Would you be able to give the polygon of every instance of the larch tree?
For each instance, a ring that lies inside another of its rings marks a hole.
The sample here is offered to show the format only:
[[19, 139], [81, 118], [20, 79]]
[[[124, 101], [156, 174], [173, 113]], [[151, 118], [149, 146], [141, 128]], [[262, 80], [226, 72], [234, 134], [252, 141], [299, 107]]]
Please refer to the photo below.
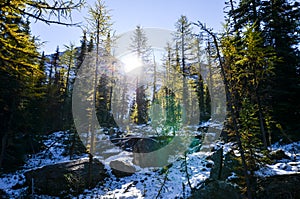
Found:
[[189, 74], [189, 66], [191, 59], [191, 46], [192, 46], [191, 42], [193, 41], [192, 26], [191, 21], [190, 23], [187, 17], [182, 15], [177, 21], [175, 24], [175, 28], [174, 41], [176, 44], [176, 59], [178, 63], [179, 71], [182, 76], [182, 103], [183, 124], [188, 123], [187, 114], [190, 111], [188, 107], [189, 107], [188, 86], [187, 78]]
[[[39, 67], [38, 60], [40, 58], [34, 38], [30, 35], [28, 23], [26, 25], [26, 19], [29, 18], [50, 24], [54, 24], [72, 25], [66, 21], [72, 16], [71, 13], [74, 9], [79, 9], [83, 4], [82, 0], [78, 2], [70, 1], [67, 3], [59, 1], [52, 5], [46, 1], [36, 1], [14, 0], [0, 2], [0, 44], [1, 48], [0, 53], [0, 60], [1, 66], [0, 70], [1, 86], [2, 87], [0, 96], [1, 100], [1, 116], [0, 116], [2, 132], [1, 137], [1, 144], [0, 167], [3, 167], [4, 159], [8, 165], [17, 165], [13, 163], [11, 164], [9, 162], [16, 158], [11, 158], [13, 153], [8, 152], [6, 149], [14, 134], [22, 128], [27, 134], [30, 129], [27, 122], [16, 121], [21, 118], [26, 114], [26, 119], [30, 115], [32, 110], [27, 109], [30, 100], [38, 95], [33, 88], [43, 74]], [[67, 19], [64, 21], [61, 19]]]
[[[258, 90], [259, 95], [263, 95], [267, 98], [261, 100], [263, 105], [268, 105], [272, 108], [273, 112], [272, 116], [277, 124], [278, 129], [273, 128], [273, 132], [276, 132], [274, 137], [277, 141], [280, 136], [279, 136], [278, 132], [287, 132], [290, 138], [299, 139], [299, 137], [293, 133], [299, 126], [297, 121], [299, 120], [299, 108], [294, 108], [299, 106], [299, 60], [299, 49], [297, 46], [299, 43], [299, 21], [300, 17], [299, 10], [299, 2], [296, 1], [278, 0], [267, 1], [263, 0], [243, 0], [237, 5], [232, 1], [228, 1], [228, 5], [231, 7], [228, 15], [230, 23], [234, 30], [232, 31], [241, 32], [248, 23], [252, 24], [256, 24], [256, 31], [261, 32], [265, 45], [274, 47], [278, 60], [274, 66], [274, 71], [275, 75], [269, 78], [269, 80], [267, 92], [262, 93], [263, 88]], [[262, 116], [260, 120], [262, 121]]]
[[[231, 65], [227, 65], [233, 61], [233, 58], [230, 53], [233, 53], [232, 50], [235, 50], [235, 48], [230, 48], [231, 37], [228, 35], [225, 40], [222, 41], [222, 52], [220, 46], [220, 45], [215, 34], [200, 22], [198, 22], [197, 26], [198, 26], [211, 37], [216, 48], [216, 54], [220, 66], [220, 70], [223, 82], [225, 89], [226, 98], [228, 111], [230, 116], [226, 116], [228, 121], [229, 117], [230, 117], [230, 122], [232, 122], [232, 128], [236, 143], [237, 143], [238, 150], [240, 154], [243, 171], [242, 173], [246, 183], [247, 193], [247, 198], [252, 199], [253, 197], [253, 193], [251, 180], [249, 174], [249, 170], [248, 165], [246, 159], [245, 152], [242, 144], [241, 133], [239, 127], [238, 120], [238, 116], [235, 108], [238, 102], [231, 88], [231, 84], [229, 80], [231, 76], [226, 70]], [[224, 59], [222, 58], [221, 53], [225, 55], [227, 51], [227, 56], [224, 56]], [[224, 45], [228, 42], [228, 45]]]
[[[272, 48], [263, 45], [263, 38], [260, 32], [256, 31], [255, 25], [246, 27], [243, 32], [234, 32], [227, 30], [223, 36], [221, 42], [221, 52], [224, 57], [223, 60], [217, 50], [223, 76], [229, 112], [228, 119], [232, 127], [232, 138], [237, 143], [238, 149], [241, 155], [241, 166], [244, 182], [241, 186], [246, 188], [248, 198], [253, 198], [255, 193], [254, 172], [258, 167], [259, 164], [263, 164], [264, 157], [257, 154], [265, 151], [265, 142], [260, 119], [264, 115], [264, 123], [267, 124], [268, 116], [270, 115], [269, 108], [264, 106], [260, 106], [260, 102], [257, 93], [257, 89], [261, 88], [272, 74], [273, 67], [274, 63], [277, 59]], [[204, 28], [210, 34], [215, 37], [211, 32]], [[213, 42], [217, 43], [216, 38]]]
[[[97, 88], [99, 80], [99, 74], [102, 75], [105, 70], [103, 67], [103, 60], [101, 56], [103, 52], [102, 52], [101, 48], [103, 48], [103, 39], [107, 34], [111, 26], [109, 10], [107, 10], [104, 0], [97, 0], [94, 5], [90, 7], [88, 11], [89, 15], [87, 19], [89, 24], [89, 32], [92, 39], [93, 37], [94, 52], [91, 53], [95, 56], [94, 63], [95, 69], [94, 67], [93, 88], [91, 102], [91, 110], [95, 109], [95, 105], [97, 96]], [[95, 127], [96, 118], [95, 111], [92, 111], [91, 120], [90, 130], [91, 134], [90, 150], [91, 154], [94, 151]]]
[[[89, 151], [89, 170], [88, 181], [90, 185], [92, 182], [92, 168], [91, 166], [93, 158], [93, 154], [95, 151], [95, 139], [96, 133], [97, 121], [96, 107], [97, 95], [98, 82], [102, 79], [106, 79], [107, 77], [105, 66], [106, 66], [106, 62], [103, 51], [104, 46], [105, 46], [103, 41], [107, 35], [110, 30], [111, 26], [111, 21], [110, 23], [111, 17], [109, 11], [106, 6], [104, 0], [97, 0], [94, 5], [95, 6], [90, 6], [88, 11], [89, 15], [87, 19], [89, 26], [89, 32], [94, 42], [94, 48], [95, 48], [93, 52], [91, 52], [92, 56], [92, 60], [94, 67], [91, 72], [93, 73], [93, 80], [92, 85], [91, 96], [86, 96], [90, 104], [90, 112], [91, 110], [89, 129], [90, 134]], [[108, 90], [108, 85], [98, 85], [103, 89]], [[107, 82], [107, 79], [101, 82]]]

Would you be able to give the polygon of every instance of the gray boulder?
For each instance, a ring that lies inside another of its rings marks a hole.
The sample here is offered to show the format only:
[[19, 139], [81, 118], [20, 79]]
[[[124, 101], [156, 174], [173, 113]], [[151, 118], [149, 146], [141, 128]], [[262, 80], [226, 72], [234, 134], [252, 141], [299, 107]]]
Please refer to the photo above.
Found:
[[44, 166], [44, 167], [29, 171], [25, 173], [26, 180], [26, 184], [30, 187], [30, 191], [33, 188], [35, 194], [41, 194], [53, 196], [65, 196], [70, 194], [75, 195], [83, 192], [83, 190], [87, 188], [91, 188], [95, 187], [99, 183], [104, 182], [104, 179], [108, 176], [103, 164], [94, 158], [91, 164], [88, 159], [78, 159], [70, 162], [60, 163], [53, 165]]
[[116, 177], [120, 178], [124, 177], [129, 176], [136, 172], [136, 171], [135, 167], [134, 167], [128, 163], [124, 161], [120, 160], [115, 160], [110, 162], [110, 166], [112, 170], [112, 172]]

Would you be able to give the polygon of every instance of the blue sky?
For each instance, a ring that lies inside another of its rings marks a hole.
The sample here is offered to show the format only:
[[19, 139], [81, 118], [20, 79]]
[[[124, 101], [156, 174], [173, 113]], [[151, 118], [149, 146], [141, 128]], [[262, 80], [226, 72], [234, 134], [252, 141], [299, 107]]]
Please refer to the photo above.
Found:
[[[140, 25], [145, 28], [151, 27], [154, 28], [162, 28], [174, 30], [174, 25], [175, 23], [181, 15], [186, 15], [190, 21], [197, 22], [198, 20], [207, 24], [208, 27], [212, 27], [216, 31], [222, 30], [222, 23], [224, 20], [224, 15], [223, 11], [224, 5], [224, 1], [220, 0], [106, 0], [105, 3], [112, 16], [113, 28], [117, 34], [120, 34], [129, 31], [134, 30], [137, 25]], [[45, 43], [41, 50], [44, 50], [47, 54], [55, 52], [57, 46], [59, 45], [60, 49], [63, 50], [65, 45], [67, 45], [72, 42], [79, 46], [80, 37], [82, 36], [82, 31], [80, 28], [72, 27], [65, 27], [57, 25], [51, 25], [49, 26], [40, 22], [31, 24], [32, 30], [32, 34], [39, 37], [41, 41], [44, 41]], [[87, 17], [87, 8], [83, 8], [81, 12], [73, 12], [73, 22], [79, 22], [86, 23], [84, 17]], [[88, 5], [94, 5], [94, 0], [87, 0]]]

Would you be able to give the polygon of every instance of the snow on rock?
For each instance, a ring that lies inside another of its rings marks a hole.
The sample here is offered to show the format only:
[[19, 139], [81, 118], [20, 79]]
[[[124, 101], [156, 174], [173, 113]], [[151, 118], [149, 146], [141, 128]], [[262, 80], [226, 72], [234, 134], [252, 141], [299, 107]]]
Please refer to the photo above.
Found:
[[19, 190], [15, 190], [11, 189], [21, 185], [25, 183], [25, 177], [22, 172], [18, 172], [14, 174], [13, 173], [9, 174], [5, 174], [1, 176], [0, 181], [0, 189], [6, 192], [6, 194], [12, 197], [13, 198], [18, 198], [21, 192], [22, 192], [27, 189], [25, 187], [25, 189], [23, 188]]
[[[190, 196], [191, 192], [190, 186], [193, 188], [198, 188], [202, 182], [209, 178], [210, 174], [211, 168], [214, 163], [206, 157], [213, 155], [211, 152], [195, 152], [190, 149], [186, 157], [186, 165], [183, 156], [174, 156], [171, 164], [162, 168], [142, 168], [132, 164], [133, 157], [130, 152], [125, 151], [115, 148], [105, 152], [116, 154], [108, 158], [104, 158], [99, 156], [99, 160], [105, 165], [108, 175], [104, 184], [98, 184], [95, 188], [86, 190], [76, 198], [144, 198], [148, 199], [157, 198], [181, 198]], [[10, 198], [21, 198], [24, 193], [30, 193], [30, 187], [24, 186], [25, 180], [24, 173], [31, 170], [46, 166], [69, 161], [69, 157], [64, 155], [68, 147], [66, 143], [70, 137], [67, 131], [60, 131], [49, 135], [44, 141], [45, 149], [38, 153], [28, 157], [24, 166], [19, 170], [13, 173], [0, 175], [0, 189], [4, 191]], [[300, 142], [296, 142], [288, 145], [274, 144], [270, 148], [273, 152], [280, 151], [280, 157], [272, 164], [261, 167], [255, 175], [264, 177], [268, 176], [300, 173]], [[133, 166], [136, 172], [129, 176], [119, 178], [114, 175], [111, 168], [109, 167], [109, 163], [116, 160], [123, 161]], [[223, 154], [226, 154], [234, 149], [233, 143], [225, 143], [217, 141], [214, 145], [213, 149], [223, 148]], [[77, 155], [76, 159], [87, 158], [87, 154]], [[53, 198], [55, 197], [34, 195], [35, 198]], [[236, 174], [233, 172], [229, 178], [236, 178]], [[192, 127], [189, 131], [196, 134]], [[152, 130], [146, 129], [150, 133]]]
[[[43, 143], [45, 145], [45, 149], [37, 154], [29, 155], [21, 169], [14, 173], [2, 174], [0, 177], [0, 189], [6, 192], [9, 198], [21, 198], [21, 194], [27, 191], [29, 187], [23, 187], [26, 180], [24, 174], [25, 173], [34, 169], [40, 168], [44, 166], [49, 165], [65, 162], [69, 161], [69, 156], [65, 156], [63, 155], [65, 151], [68, 147], [65, 143], [70, 137], [67, 131], [58, 131], [46, 137], [48, 138], [44, 140]], [[84, 154], [82, 156], [78, 156], [75, 158], [84, 158], [88, 155]], [[46, 198], [45, 196], [41, 198]]]
[[[49, 135], [44, 141], [43, 143], [46, 147], [45, 150], [33, 155], [30, 155], [26, 161], [25, 165], [23, 167], [24, 169], [28, 169], [40, 167], [52, 164], [65, 162], [70, 160], [69, 156], [65, 156], [64, 154], [68, 147], [65, 143], [70, 137], [68, 133], [68, 131], [60, 131]], [[81, 156], [73, 157], [74, 159], [83, 157], [87, 157], [86, 153]]]
[[[194, 188], [209, 177], [210, 169], [206, 167], [207, 163], [206, 157], [211, 154], [202, 152], [187, 154], [187, 167], [185, 167], [184, 159], [182, 156], [174, 157], [175, 161], [171, 164], [163, 168], [141, 168], [135, 165], [133, 165], [137, 172], [130, 176], [119, 178], [115, 177], [109, 165], [111, 161], [123, 159], [123, 161], [128, 161], [132, 164], [132, 157], [129, 152], [123, 151], [118, 152], [120, 153], [107, 159], [100, 157], [100, 161], [104, 164], [109, 176], [103, 185], [99, 185], [95, 188], [90, 190], [85, 190], [82, 194], [77, 197], [82, 198], [155, 198], [159, 194], [159, 198], [173, 198], [187, 196], [191, 193], [189, 183]], [[31, 188], [25, 186], [25, 180], [24, 173], [42, 167], [70, 161], [68, 156], [64, 155], [67, 149], [69, 148], [66, 143], [70, 137], [67, 131], [60, 131], [47, 136], [43, 143], [46, 146], [44, 150], [27, 158], [25, 165], [19, 170], [14, 173], [8, 174], [2, 174], [0, 178], [0, 189], [5, 191], [9, 198], [20, 198], [25, 194], [31, 193]], [[35, 195], [36, 198], [55, 198], [48, 196], [43, 196]], [[82, 156], [75, 157], [78, 159], [86, 158], [87, 154], [82, 154]], [[189, 178], [187, 177], [187, 173], [189, 174]]]
[[137, 167], [138, 171], [131, 176], [121, 178], [117, 178], [113, 175], [108, 179], [105, 184], [91, 190], [87, 190], [78, 197], [80, 198], [103, 198], [107, 199], [112, 198], [150, 198], [148, 199], [156, 198], [160, 192], [158, 199], [159, 198], [178, 198], [190, 195], [191, 192], [188, 181], [187, 174], [188, 172], [191, 186], [194, 188], [198, 186], [202, 182], [209, 177], [210, 169], [206, 167], [207, 160], [206, 159], [210, 153], [206, 153], [198, 152], [199, 153], [187, 154], [187, 165], [188, 171], [185, 170], [184, 158], [182, 157], [178, 158], [174, 163], [161, 169], [155, 168], [143, 168]]
[[278, 160], [273, 164], [268, 165], [264, 166], [257, 171], [256, 170], [256, 175], [259, 176], [264, 177], [278, 175], [299, 174], [300, 174], [300, 142], [295, 142], [290, 144], [284, 145], [279, 144], [281, 143], [276, 143], [269, 148], [274, 152], [279, 151], [282, 153], [283, 151], [285, 155], [282, 155], [281, 154], [282, 158]]

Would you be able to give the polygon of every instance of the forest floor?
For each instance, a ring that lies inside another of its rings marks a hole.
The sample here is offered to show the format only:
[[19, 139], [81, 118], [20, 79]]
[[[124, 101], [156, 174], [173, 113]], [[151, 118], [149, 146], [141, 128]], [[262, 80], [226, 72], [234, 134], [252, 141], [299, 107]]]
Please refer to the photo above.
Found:
[[[172, 164], [166, 167], [160, 168], [143, 168], [135, 166], [136, 172], [129, 176], [118, 178], [113, 174], [112, 170], [109, 166], [110, 161], [114, 160], [121, 157], [126, 159], [131, 160], [130, 152], [121, 151], [113, 157], [106, 159], [99, 157], [99, 160], [105, 165], [108, 175], [104, 182], [91, 189], [85, 189], [84, 192], [74, 198], [160, 198], [188, 198], [191, 194], [191, 188], [198, 188], [205, 180], [209, 178], [211, 169], [215, 163], [209, 158], [213, 152], [204, 152], [200, 150], [193, 150], [196, 148], [189, 148], [186, 158], [182, 156], [173, 157]], [[19, 198], [33, 188], [24, 185], [26, 180], [24, 174], [26, 172], [49, 165], [70, 161], [68, 156], [65, 155], [68, 148], [66, 142], [69, 138], [68, 132], [56, 132], [47, 137], [43, 142], [46, 147], [46, 149], [36, 154], [29, 156], [26, 160], [24, 165], [18, 170], [12, 173], [8, 173], [0, 175], [0, 190], [4, 191], [8, 198]], [[275, 153], [279, 151], [283, 152], [284, 156], [272, 164], [263, 166], [255, 174], [262, 177], [300, 173], [300, 141], [286, 145], [274, 144], [271, 148], [271, 153]], [[215, 145], [223, 148], [225, 154], [233, 149], [231, 143], [224, 144], [219, 142]], [[33, 198], [59, 198], [54, 196], [39, 195], [35, 194]], [[88, 159], [87, 153], [73, 157], [77, 159]], [[237, 177], [233, 172], [231, 178]]]

